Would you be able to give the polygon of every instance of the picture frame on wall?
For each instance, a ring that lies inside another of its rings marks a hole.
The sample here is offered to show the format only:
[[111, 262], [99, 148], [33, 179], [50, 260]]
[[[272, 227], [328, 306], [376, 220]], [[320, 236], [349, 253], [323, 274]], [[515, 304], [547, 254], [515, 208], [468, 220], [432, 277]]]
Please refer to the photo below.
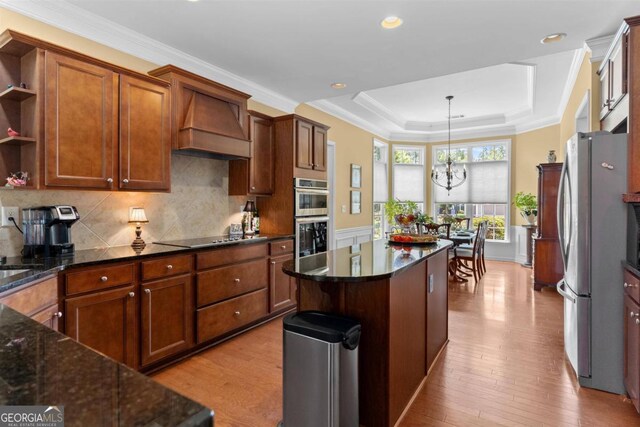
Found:
[[351, 164], [351, 187], [354, 188], [361, 188], [361, 166], [356, 164]]
[[361, 212], [361, 192], [359, 191], [351, 191], [351, 214], [360, 214]]

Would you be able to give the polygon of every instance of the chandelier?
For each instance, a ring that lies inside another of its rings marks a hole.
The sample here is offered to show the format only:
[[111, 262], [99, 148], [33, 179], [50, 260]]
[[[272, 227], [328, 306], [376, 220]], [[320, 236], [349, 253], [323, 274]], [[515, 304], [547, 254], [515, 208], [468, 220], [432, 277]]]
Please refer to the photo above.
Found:
[[467, 175], [466, 167], [463, 166], [461, 170], [456, 166], [451, 157], [451, 101], [454, 97], [450, 95], [446, 97], [449, 103], [448, 126], [448, 146], [446, 162], [435, 165], [432, 167], [431, 178], [435, 185], [445, 188], [449, 196], [451, 189], [452, 189], [461, 185], [465, 182]]

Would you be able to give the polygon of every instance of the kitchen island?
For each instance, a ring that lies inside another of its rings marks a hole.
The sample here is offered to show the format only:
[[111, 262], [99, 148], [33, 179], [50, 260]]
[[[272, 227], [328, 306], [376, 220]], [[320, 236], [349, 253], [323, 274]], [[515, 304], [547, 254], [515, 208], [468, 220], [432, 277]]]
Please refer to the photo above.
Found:
[[298, 311], [315, 310], [352, 317], [360, 321], [362, 326], [362, 335], [359, 348], [359, 406], [360, 424], [366, 426], [393, 426], [399, 421], [422, 385], [431, 367], [448, 341], [448, 317], [447, 313], [448, 279], [447, 273], [448, 251], [453, 242], [441, 240], [434, 244], [401, 248], [378, 240], [301, 258], [284, 264], [283, 271], [297, 280]]

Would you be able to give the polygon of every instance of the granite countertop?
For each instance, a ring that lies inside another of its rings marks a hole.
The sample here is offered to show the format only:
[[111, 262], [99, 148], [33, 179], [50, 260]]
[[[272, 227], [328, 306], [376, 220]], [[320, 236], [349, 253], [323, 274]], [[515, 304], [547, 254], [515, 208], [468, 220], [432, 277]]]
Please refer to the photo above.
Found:
[[19, 257], [8, 258], [6, 264], [0, 266], [0, 270], [28, 270], [28, 271], [6, 277], [0, 276], [0, 294], [9, 290], [15, 288], [66, 268], [88, 266], [108, 262], [112, 262], [143, 259], [149, 257], [167, 255], [212, 249], [218, 249], [233, 246], [248, 244], [255, 244], [294, 237], [290, 235], [261, 235], [259, 239], [247, 239], [229, 242], [218, 246], [204, 246], [205, 241], [212, 241], [213, 237], [175, 241], [185, 245], [192, 243], [200, 246], [196, 248], [192, 248], [152, 243], [147, 245], [142, 251], [137, 252], [130, 246], [122, 246], [96, 249], [78, 250], [71, 256], [43, 259], [26, 259]]
[[64, 417], [67, 426], [134, 425], [158, 425], [213, 426], [213, 411], [161, 385], [149, 378], [92, 350], [53, 330], [5, 306], [0, 303], [0, 405], [29, 405], [64, 406]]
[[440, 239], [437, 243], [417, 246], [404, 246], [408, 251], [403, 251], [403, 246], [391, 244], [383, 240], [377, 240], [330, 251], [322, 254], [312, 255], [295, 260], [287, 261], [283, 266], [283, 271], [288, 275], [303, 279], [328, 282], [351, 281], [370, 281], [388, 278], [393, 276], [429, 257], [446, 250], [454, 244], [448, 240]]

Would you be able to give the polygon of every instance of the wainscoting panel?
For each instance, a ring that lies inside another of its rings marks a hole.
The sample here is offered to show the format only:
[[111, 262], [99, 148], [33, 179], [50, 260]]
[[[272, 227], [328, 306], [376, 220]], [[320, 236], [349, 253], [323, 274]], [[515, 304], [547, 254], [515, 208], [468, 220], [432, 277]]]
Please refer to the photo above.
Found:
[[336, 230], [335, 235], [335, 248], [340, 248], [366, 242], [372, 240], [373, 234], [373, 226], [363, 226], [361, 227], [356, 227]]

